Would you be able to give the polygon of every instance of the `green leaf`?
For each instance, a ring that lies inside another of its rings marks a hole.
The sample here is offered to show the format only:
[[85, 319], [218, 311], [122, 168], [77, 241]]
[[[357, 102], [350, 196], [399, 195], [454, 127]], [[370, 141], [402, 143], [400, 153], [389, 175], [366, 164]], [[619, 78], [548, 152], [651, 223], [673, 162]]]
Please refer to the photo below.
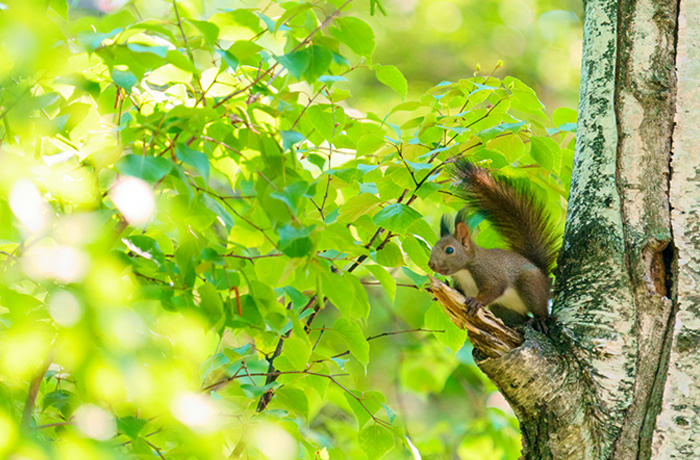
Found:
[[292, 286], [285, 286], [283, 289], [284, 291], [289, 297], [295, 310], [299, 313], [301, 312], [299, 310], [307, 304], [309, 300], [307, 296], [302, 293]]
[[289, 208], [292, 213], [296, 214], [298, 205], [300, 200], [307, 192], [309, 188], [309, 184], [303, 181], [298, 181], [286, 187], [283, 192], [273, 192], [269, 195], [284, 202]]
[[332, 84], [338, 82], [348, 81], [347, 78], [341, 75], [323, 75], [317, 79], [323, 83], [331, 85]]
[[246, 40], [240, 40], [235, 42], [228, 48], [228, 52], [232, 54], [240, 61], [244, 61], [258, 53], [264, 49], [259, 45], [253, 42]]
[[309, 65], [310, 60], [310, 56], [304, 49], [299, 51], [293, 52], [274, 58], [287, 69], [291, 74], [297, 78], [301, 78], [302, 75], [306, 70]]
[[374, 223], [387, 229], [395, 233], [402, 233], [406, 232], [409, 225], [410, 225], [416, 220], [422, 217], [419, 213], [409, 206], [402, 203], [394, 203], [380, 210], [373, 218]]
[[360, 193], [360, 194], [350, 198], [347, 202], [340, 207], [338, 220], [345, 222], [354, 222], [361, 216], [372, 213], [380, 204], [381, 202], [375, 195], [367, 193]]
[[381, 285], [387, 293], [392, 302], [394, 301], [396, 292], [396, 281], [392, 275], [382, 266], [378, 265], [369, 265], [364, 267], [379, 281]]
[[312, 348], [306, 335], [302, 337], [294, 334], [285, 340], [282, 356], [286, 357], [290, 364], [294, 370], [302, 370], [306, 369], [307, 363], [312, 352]]
[[285, 254], [290, 257], [304, 257], [310, 254], [313, 248], [313, 243], [309, 236], [315, 227], [314, 225], [298, 229], [289, 225], [286, 225], [278, 229], [278, 234], [280, 238], [279, 249]]
[[303, 50], [308, 57], [308, 63], [303, 75], [306, 80], [313, 83], [315, 81], [328, 70], [330, 64], [332, 59], [332, 53], [327, 49], [318, 45], [313, 45]]
[[355, 287], [352, 281], [353, 275], [347, 274], [321, 272], [320, 278], [323, 294], [328, 297], [331, 302], [344, 316], [353, 317], [359, 317], [357, 305], [355, 298]]
[[216, 44], [217, 39], [219, 34], [219, 27], [215, 24], [211, 22], [189, 19], [187, 20], [196, 27], [201, 32], [205, 39], [208, 44], [212, 45]]
[[124, 89], [129, 93], [131, 92], [131, 88], [138, 83], [138, 79], [136, 77], [132, 72], [128, 70], [124, 71], [122, 70], [114, 69], [111, 73], [112, 80], [120, 87]]
[[239, 64], [239, 62], [237, 58], [232, 54], [229, 51], [225, 50], [218, 49], [217, 52], [221, 57], [224, 62], [233, 70], [236, 70]]
[[64, 415], [69, 413], [72, 407], [72, 403], [73, 393], [66, 390], [59, 389], [48, 393], [43, 397], [42, 404], [42, 411], [46, 410], [49, 407], [54, 407], [60, 411]]
[[337, 117], [332, 112], [326, 111], [324, 107], [319, 105], [312, 106], [305, 112], [306, 121], [324, 137], [324, 139], [330, 141], [334, 136], [336, 130], [335, 125], [337, 121]]
[[426, 312], [424, 318], [424, 325], [426, 329], [441, 330], [446, 331], [443, 333], [433, 333], [439, 342], [448, 347], [455, 353], [463, 346], [467, 336], [467, 332], [457, 327], [449, 318], [444, 310], [437, 302], [433, 302], [430, 307]]
[[407, 95], [407, 80], [399, 69], [392, 65], [374, 65], [377, 80], [391, 88], [400, 95], [404, 97]]
[[398, 246], [394, 242], [389, 242], [380, 250], [376, 251], [375, 256], [375, 261], [379, 264], [385, 266], [393, 267], [403, 265], [404, 262], [402, 253]]
[[555, 160], [559, 155], [559, 146], [553, 139], [545, 137], [530, 137], [531, 145], [530, 153], [534, 160], [547, 170], [552, 170]]
[[152, 46], [144, 45], [136, 43], [130, 43], [126, 46], [131, 50], [138, 53], [150, 53], [158, 56], [162, 58], [166, 57], [168, 50], [167, 46]]
[[554, 110], [552, 114], [552, 119], [554, 126], [560, 126], [566, 124], [571, 124], [575, 125], [577, 121], [577, 111], [571, 108], [565, 107], [561, 107]]
[[341, 42], [347, 45], [351, 50], [359, 55], [369, 57], [375, 49], [375, 39], [373, 30], [368, 24], [360, 19], [353, 17], [343, 17], [337, 19], [334, 23], [334, 27], [330, 29], [330, 34]]
[[425, 275], [421, 275], [415, 272], [407, 267], [401, 267], [402, 271], [412, 280], [417, 287], [421, 287], [425, 285], [430, 279]]
[[370, 307], [368, 295], [365, 288], [357, 277], [350, 275], [346, 275], [349, 279], [354, 288], [354, 294], [353, 298], [354, 302], [355, 317], [366, 319], [369, 315]]
[[515, 133], [519, 132], [521, 128], [525, 125], [524, 121], [514, 123], [501, 123], [494, 127], [488, 128], [481, 131], [476, 135], [483, 141], [481, 142], [486, 142], [499, 136], [505, 133]]
[[427, 265], [430, 253], [430, 248], [421, 240], [413, 236], [408, 236], [402, 239], [402, 247], [403, 249], [413, 262], [421, 268], [427, 271], [428, 267]]
[[124, 29], [120, 27], [113, 30], [107, 33], [87, 32], [77, 33], [77, 39], [78, 43], [84, 47], [88, 51], [95, 51], [101, 44], [105, 39], [112, 38]]
[[360, 192], [363, 193], [368, 193], [374, 195], [378, 195], [379, 193], [376, 183], [361, 183], [360, 186]]
[[376, 424], [370, 424], [363, 429], [359, 435], [359, 440], [360, 444], [367, 455], [369, 460], [379, 459], [383, 457], [394, 447], [394, 438], [392, 433], [388, 429]]
[[345, 317], [341, 317], [334, 323], [333, 328], [342, 335], [351, 354], [353, 356], [366, 367], [369, 362], [369, 344], [366, 339], [359, 324], [358, 324], [356, 320], [351, 320]]
[[358, 429], [360, 429], [366, 425], [371, 419], [370, 413], [373, 414], [377, 413], [381, 408], [386, 399], [383, 394], [376, 391], [366, 391], [362, 392], [354, 391], [351, 393], [360, 396], [364, 405], [361, 404], [347, 392], [345, 394], [345, 398], [352, 410], [358, 424]]
[[163, 266], [165, 262], [165, 256], [158, 244], [154, 239], [144, 235], [132, 235], [122, 240], [129, 250], [144, 258], [155, 261], [159, 266]]
[[197, 256], [199, 252], [195, 241], [192, 237], [187, 237], [182, 239], [179, 247], [175, 250], [174, 257], [178, 267], [179, 273], [179, 278], [183, 286], [189, 286], [193, 285], [196, 278], [195, 268], [198, 263]]
[[59, 15], [65, 19], [67, 19], [67, 15], [68, 7], [67, 0], [50, 0], [49, 4]]
[[223, 314], [223, 303], [220, 296], [213, 285], [210, 283], [203, 283], [197, 290], [200, 297], [200, 307], [205, 314], [212, 326], [217, 324], [217, 323], [221, 318]]
[[222, 223], [226, 226], [227, 230], [231, 230], [235, 223], [233, 218], [231, 214], [216, 200], [208, 195], [204, 194], [201, 197], [201, 198], [208, 209], [212, 211], [221, 219]]
[[537, 97], [536, 93], [529, 87], [519, 79], [510, 76], [503, 79], [503, 85], [511, 90], [512, 95], [510, 99], [512, 109], [518, 110], [529, 113], [541, 114], [544, 107]]
[[173, 166], [172, 162], [164, 158], [130, 154], [122, 157], [117, 163], [116, 167], [118, 171], [124, 174], [140, 178], [151, 183], [155, 183], [162, 179], [165, 175], [169, 173]]
[[283, 149], [286, 151], [295, 144], [305, 140], [305, 137], [300, 133], [296, 131], [282, 130], [280, 133], [283, 143]]
[[130, 416], [120, 417], [117, 420], [117, 427], [118, 431], [125, 434], [131, 438], [136, 438], [145, 426], [147, 423], [147, 421], [136, 417]]
[[287, 2], [283, 5], [286, 11], [277, 19], [276, 25], [276, 29], [280, 29], [282, 25], [296, 16], [301, 15], [304, 11], [313, 7], [312, 3], [304, 3], [306, 2], [299, 3]]
[[254, 12], [250, 9], [244, 8], [239, 8], [234, 10], [226, 12], [225, 15], [232, 17], [235, 22], [240, 25], [249, 29], [256, 34], [262, 30], [259, 20], [260, 14]]
[[187, 72], [197, 73], [197, 69], [194, 65], [185, 55], [180, 52], [176, 50], [168, 50], [166, 57], [167, 62], [178, 68]]
[[396, 418], [396, 413], [388, 406], [384, 404], [382, 404], [382, 406], [386, 413], [390, 423], [393, 424]]
[[210, 168], [209, 159], [205, 154], [196, 150], [192, 149], [183, 143], [178, 143], [176, 146], [176, 157], [182, 162], [192, 166], [200, 173], [206, 182], [209, 182]]
[[276, 31], [276, 25], [274, 21], [270, 17], [266, 15], [261, 13], [257, 13], [257, 16], [261, 19], [262, 19], [266, 26], [269, 32], [274, 34]]
[[275, 397], [279, 402], [280, 404], [284, 406], [293, 413], [299, 414], [305, 418], [308, 418], [309, 412], [309, 405], [307, 397], [304, 391], [298, 388], [291, 387], [287, 385], [275, 391]]

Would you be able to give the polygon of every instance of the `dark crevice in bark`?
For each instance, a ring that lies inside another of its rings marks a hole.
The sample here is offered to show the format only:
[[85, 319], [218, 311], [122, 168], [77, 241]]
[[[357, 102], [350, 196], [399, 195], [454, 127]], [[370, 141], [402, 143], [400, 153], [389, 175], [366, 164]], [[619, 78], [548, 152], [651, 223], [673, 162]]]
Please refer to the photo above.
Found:
[[668, 244], [664, 249], [661, 254], [662, 260], [664, 267], [664, 271], [665, 275], [664, 282], [665, 280], [664, 286], [665, 296], [671, 300], [673, 296], [674, 274], [672, 267], [676, 256], [676, 250], [674, 244]]
[[[646, 460], [651, 458], [651, 445], [653, 432], [655, 428], [656, 418], [661, 409], [664, 388], [666, 380], [669, 363], [670, 352], [673, 339], [673, 333], [675, 326], [675, 320], [678, 309], [675, 290], [677, 289], [675, 282], [675, 277], [669, 276], [667, 278], [672, 285], [672, 307], [665, 326], [660, 359], [654, 378], [650, 395], [646, 405], [646, 409], [640, 432], [637, 458], [641, 460]], [[674, 245], [671, 243], [664, 252], [670, 252], [674, 255], [671, 269], [669, 273], [677, 274], [677, 252]]]

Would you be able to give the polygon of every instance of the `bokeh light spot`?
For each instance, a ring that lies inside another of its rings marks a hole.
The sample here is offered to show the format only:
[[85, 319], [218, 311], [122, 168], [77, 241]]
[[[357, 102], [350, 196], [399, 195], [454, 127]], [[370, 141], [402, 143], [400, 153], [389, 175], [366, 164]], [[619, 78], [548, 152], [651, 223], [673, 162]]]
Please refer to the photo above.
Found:
[[110, 192], [110, 197], [117, 208], [122, 214], [129, 224], [136, 226], [144, 226], [149, 222], [155, 211], [155, 200], [153, 192], [149, 185], [143, 180], [133, 177], [128, 176], [120, 179], [115, 183]]
[[71, 246], [42, 244], [31, 247], [27, 252], [22, 259], [22, 265], [24, 270], [27, 275], [36, 279], [53, 279], [65, 283], [71, 283], [79, 281], [86, 273], [89, 263], [89, 258], [83, 251]]
[[64, 290], [60, 290], [53, 293], [50, 298], [48, 306], [49, 313], [56, 323], [62, 326], [67, 327], [73, 326], [79, 321], [82, 316], [83, 310], [77, 298], [70, 292]]
[[75, 425], [87, 436], [93, 439], [104, 441], [108, 440], [116, 435], [116, 423], [112, 415], [108, 412], [96, 406], [90, 404], [86, 404], [79, 407], [74, 414]]
[[9, 200], [10, 207], [17, 218], [31, 233], [40, 233], [47, 227], [49, 215], [47, 206], [38, 190], [30, 180], [22, 179], [15, 183], [11, 190]]
[[291, 460], [297, 458], [298, 450], [297, 442], [294, 439], [286, 430], [276, 425], [266, 423], [257, 427], [253, 433], [252, 438], [253, 443], [265, 456], [271, 460]]
[[426, 15], [426, 19], [429, 26], [436, 31], [444, 33], [449, 33], [457, 31], [462, 24], [462, 14], [457, 5], [450, 1], [439, 1], [429, 5]]
[[211, 400], [205, 396], [197, 393], [187, 392], [176, 396], [171, 407], [171, 411], [176, 418], [181, 422], [194, 430], [201, 431], [210, 431], [216, 429], [219, 423], [219, 419], [217, 409]]
[[17, 434], [17, 429], [15, 424], [11, 418], [4, 413], [0, 413], [0, 453], [6, 452], [5, 451], [10, 448], [15, 441]]

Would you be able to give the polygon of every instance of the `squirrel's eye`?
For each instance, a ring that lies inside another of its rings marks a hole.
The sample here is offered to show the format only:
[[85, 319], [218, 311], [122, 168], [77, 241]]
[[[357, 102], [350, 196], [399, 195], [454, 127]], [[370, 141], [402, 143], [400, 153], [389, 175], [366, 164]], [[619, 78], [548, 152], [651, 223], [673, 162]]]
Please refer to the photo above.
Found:
[[445, 249], [445, 253], [448, 254], [448, 255], [453, 253], [454, 252], [454, 248], [450, 246], [449, 246]]

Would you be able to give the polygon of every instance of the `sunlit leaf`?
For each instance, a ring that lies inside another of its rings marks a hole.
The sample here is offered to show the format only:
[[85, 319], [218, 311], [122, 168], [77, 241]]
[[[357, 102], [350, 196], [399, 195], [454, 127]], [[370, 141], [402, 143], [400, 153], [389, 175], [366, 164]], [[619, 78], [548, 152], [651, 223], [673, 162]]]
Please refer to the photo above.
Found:
[[392, 65], [375, 65], [375, 71], [377, 80], [388, 86], [400, 95], [405, 97], [407, 93], [407, 80], [398, 68]]
[[369, 56], [373, 53], [375, 46], [374, 34], [370, 26], [365, 22], [360, 19], [353, 17], [344, 17], [338, 19], [331, 28], [330, 33], [341, 42], [345, 44], [356, 53], [362, 56]]

